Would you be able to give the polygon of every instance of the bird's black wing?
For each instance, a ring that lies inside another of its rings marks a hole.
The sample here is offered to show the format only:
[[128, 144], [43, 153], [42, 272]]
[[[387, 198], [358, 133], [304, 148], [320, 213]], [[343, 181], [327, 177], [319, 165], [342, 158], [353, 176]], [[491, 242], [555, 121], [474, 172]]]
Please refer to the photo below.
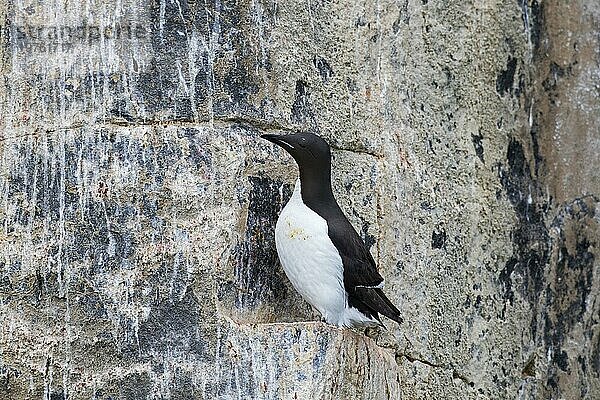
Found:
[[344, 285], [349, 297], [349, 304], [362, 312], [378, 319], [378, 312], [399, 323], [403, 322], [399, 311], [385, 295], [382, 289], [383, 279], [377, 270], [375, 262], [363, 241], [343, 214], [339, 218], [328, 219], [328, 234], [341, 256], [344, 269]]

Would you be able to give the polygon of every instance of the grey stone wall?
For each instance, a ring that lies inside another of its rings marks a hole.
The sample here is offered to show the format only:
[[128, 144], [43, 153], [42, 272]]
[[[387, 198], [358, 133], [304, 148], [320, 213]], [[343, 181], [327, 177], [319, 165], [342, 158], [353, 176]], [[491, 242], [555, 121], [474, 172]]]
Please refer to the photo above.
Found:
[[[598, 260], [600, 177], [600, 7], [595, 2], [550, 0], [456, 1], [240, 1], [130, 0], [94, 2], [9, 0], [0, 4], [0, 399], [325, 399], [470, 398], [593, 399], [600, 397], [600, 264]], [[406, 323], [368, 334], [325, 326], [292, 289], [279, 266], [273, 242], [273, 225], [294, 184], [295, 168], [288, 155], [258, 137], [263, 132], [310, 131], [324, 136], [333, 146], [335, 189], [339, 202], [371, 250], [387, 283], [386, 292], [404, 313]]]

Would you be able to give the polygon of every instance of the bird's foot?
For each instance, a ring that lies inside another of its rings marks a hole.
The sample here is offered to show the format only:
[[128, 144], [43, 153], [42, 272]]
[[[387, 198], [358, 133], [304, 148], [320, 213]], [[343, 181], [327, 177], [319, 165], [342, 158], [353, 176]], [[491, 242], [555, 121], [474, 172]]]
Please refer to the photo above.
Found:
[[379, 336], [381, 332], [381, 328], [379, 327], [366, 327], [365, 329], [364, 327], [364, 332], [365, 336], [369, 337], [373, 339], [377, 339]]

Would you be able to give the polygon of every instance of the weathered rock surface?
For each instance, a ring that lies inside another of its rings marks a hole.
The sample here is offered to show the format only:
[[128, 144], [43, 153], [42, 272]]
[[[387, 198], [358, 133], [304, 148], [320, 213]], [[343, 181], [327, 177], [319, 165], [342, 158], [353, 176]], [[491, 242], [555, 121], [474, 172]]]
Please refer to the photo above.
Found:
[[[220, 2], [127, 0], [95, 2], [11, 0], [0, 4], [0, 399], [327, 399], [468, 398], [591, 399], [600, 398], [600, 264], [598, 260], [600, 181], [600, 6], [586, 1], [442, 1], [291, 2], [259, 1]], [[370, 335], [325, 326], [289, 285], [278, 263], [273, 241], [274, 224], [295, 180], [294, 164], [283, 152], [259, 138], [260, 133], [299, 131], [320, 133], [334, 146], [334, 183], [339, 202], [372, 251], [386, 280], [386, 292], [404, 313], [406, 324]]]

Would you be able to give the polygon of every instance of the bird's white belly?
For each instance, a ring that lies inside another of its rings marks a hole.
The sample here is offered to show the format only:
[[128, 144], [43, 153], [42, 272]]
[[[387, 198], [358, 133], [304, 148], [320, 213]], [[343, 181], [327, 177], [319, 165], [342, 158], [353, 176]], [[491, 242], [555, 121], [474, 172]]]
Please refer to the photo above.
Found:
[[340, 324], [340, 319], [345, 313], [347, 301], [346, 293], [343, 284], [343, 266], [341, 257], [328, 235], [328, 229], [327, 222], [303, 203], [300, 196], [299, 185], [297, 184], [294, 194], [282, 211], [276, 224], [275, 237], [278, 255], [285, 272], [294, 287], [302, 296], [308, 302], [318, 310], [329, 323]]

